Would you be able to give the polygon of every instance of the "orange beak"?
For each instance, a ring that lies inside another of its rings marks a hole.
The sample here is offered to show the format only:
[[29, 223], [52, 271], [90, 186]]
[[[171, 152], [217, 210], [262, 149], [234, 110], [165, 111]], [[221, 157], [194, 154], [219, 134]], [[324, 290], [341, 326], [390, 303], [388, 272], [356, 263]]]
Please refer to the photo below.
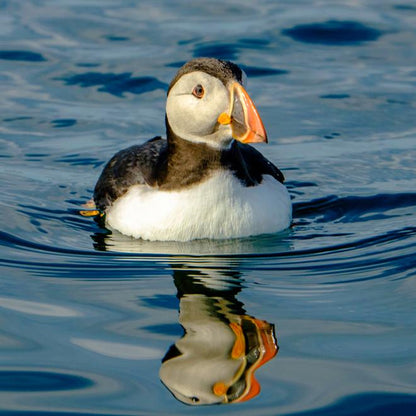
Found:
[[242, 86], [237, 81], [230, 85], [231, 105], [230, 115], [226, 113], [222, 113], [218, 118], [218, 122], [221, 124], [231, 124], [233, 138], [243, 143], [252, 143], [267, 142], [267, 135], [262, 121], [253, 102], [248, 94]]
[[264, 321], [253, 318], [247, 316], [246, 318], [252, 321], [255, 325], [257, 329], [257, 334], [260, 348], [259, 349], [260, 354], [257, 360], [248, 370], [246, 374], [246, 380], [247, 384], [246, 391], [234, 402], [242, 402], [250, 400], [259, 394], [260, 390], [260, 385], [254, 376], [254, 372], [261, 366], [273, 358], [277, 353], [279, 348], [276, 341], [274, 333], [274, 326]]

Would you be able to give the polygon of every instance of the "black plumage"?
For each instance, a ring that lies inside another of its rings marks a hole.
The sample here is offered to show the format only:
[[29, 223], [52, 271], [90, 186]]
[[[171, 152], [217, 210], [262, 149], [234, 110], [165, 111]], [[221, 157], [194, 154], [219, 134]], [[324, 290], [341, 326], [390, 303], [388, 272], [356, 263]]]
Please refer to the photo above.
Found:
[[94, 200], [97, 208], [103, 211], [126, 192], [131, 186], [144, 184], [164, 190], [179, 190], [193, 185], [207, 178], [215, 171], [219, 169], [228, 169], [239, 179], [244, 186], [256, 186], [262, 182], [263, 175], [270, 175], [280, 182], [284, 183], [284, 177], [281, 171], [258, 151], [251, 146], [234, 141], [229, 149], [223, 150], [214, 149], [204, 144], [190, 142], [177, 138], [169, 141], [157, 137], [141, 145], [132, 146], [117, 153], [106, 165], [96, 185], [94, 192]]

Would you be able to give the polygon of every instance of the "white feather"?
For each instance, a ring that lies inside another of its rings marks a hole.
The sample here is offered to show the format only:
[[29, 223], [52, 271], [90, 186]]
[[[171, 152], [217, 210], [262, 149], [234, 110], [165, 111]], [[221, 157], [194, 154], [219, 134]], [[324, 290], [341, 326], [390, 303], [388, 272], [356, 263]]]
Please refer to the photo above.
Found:
[[[232, 131], [230, 125], [226, 125], [218, 124], [217, 120], [219, 115], [224, 112], [230, 113], [230, 98], [229, 91], [219, 79], [200, 71], [196, 71], [184, 75], [178, 80], [169, 93], [166, 104], [166, 114], [170, 124], [171, 129], [181, 138], [195, 143], [203, 143], [215, 148], [221, 149], [230, 146], [232, 139]], [[205, 93], [202, 98], [196, 98], [192, 93], [193, 88], [198, 84], [203, 86]]]
[[203, 182], [179, 191], [164, 191], [144, 185], [132, 186], [127, 193], [115, 201], [107, 211], [106, 220], [108, 226], [132, 237], [160, 241], [186, 241], [203, 238], [220, 239], [243, 237], [280, 231], [288, 227], [291, 221], [291, 201], [286, 187], [267, 174], [259, 186], [244, 187], [239, 180], [228, 171], [220, 171]]

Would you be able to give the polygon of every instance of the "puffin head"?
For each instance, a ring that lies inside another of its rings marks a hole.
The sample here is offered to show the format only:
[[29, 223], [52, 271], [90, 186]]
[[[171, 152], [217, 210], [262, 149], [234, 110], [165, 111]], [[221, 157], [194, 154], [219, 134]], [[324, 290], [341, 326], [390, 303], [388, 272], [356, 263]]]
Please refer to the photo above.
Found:
[[198, 58], [190, 61], [180, 68], [169, 87], [166, 108], [166, 116], [168, 127], [177, 137], [196, 143], [203, 143], [219, 149], [228, 147], [233, 139], [237, 140], [243, 143], [267, 142], [267, 136], [262, 122], [253, 102], [243, 87], [245, 74], [238, 66], [230, 62], [211, 58]]

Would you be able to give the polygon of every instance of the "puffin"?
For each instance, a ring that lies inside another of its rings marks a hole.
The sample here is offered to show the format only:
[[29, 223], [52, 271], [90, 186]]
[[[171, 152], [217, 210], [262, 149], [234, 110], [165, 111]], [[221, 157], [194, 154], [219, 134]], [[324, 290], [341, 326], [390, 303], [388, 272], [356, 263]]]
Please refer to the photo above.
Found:
[[94, 211], [107, 228], [137, 239], [156, 241], [188, 241], [198, 239], [231, 239], [278, 232], [290, 227], [292, 212], [291, 200], [284, 182], [284, 176], [280, 170], [249, 143], [267, 143], [267, 136], [263, 123], [253, 102], [245, 88], [245, 73], [234, 63], [213, 58], [197, 58], [189, 61], [178, 70], [168, 88], [165, 115], [166, 139], [157, 136], [142, 144], [134, 145], [115, 154], [105, 166], [96, 184], [93, 195]]

